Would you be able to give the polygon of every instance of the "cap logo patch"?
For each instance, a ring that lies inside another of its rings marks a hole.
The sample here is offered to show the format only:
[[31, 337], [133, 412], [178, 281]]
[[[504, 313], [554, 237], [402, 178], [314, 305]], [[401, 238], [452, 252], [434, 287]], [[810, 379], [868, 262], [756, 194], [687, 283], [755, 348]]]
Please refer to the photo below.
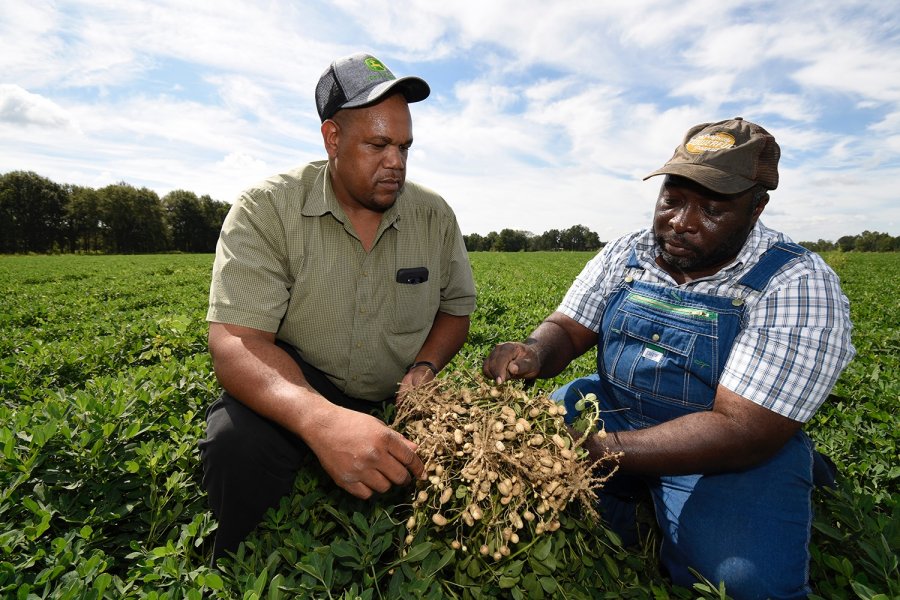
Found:
[[715, 132], [717, 133], [700, 135], [694, 137], [685, 145], [685, 149], [690, 153], [697, 154], [708, 151], [715, 151], [730, 148], [735, 145], [735, 138], [730, 134], [723, 132]]
[[372, 57], [370, 57], [364, 61], [366, 65], [370, 70], [378, 72], [382, 72], [387, 70], [386, 66], [377, 59]]

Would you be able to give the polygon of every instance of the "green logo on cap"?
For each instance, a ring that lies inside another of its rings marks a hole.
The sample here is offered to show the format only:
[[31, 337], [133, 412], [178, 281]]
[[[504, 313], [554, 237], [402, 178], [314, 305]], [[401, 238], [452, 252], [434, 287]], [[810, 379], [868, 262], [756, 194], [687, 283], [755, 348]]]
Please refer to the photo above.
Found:
[[387, 70], [386, 66], [377, 59], [372, 57], [365, 59], [365, 64], [370, 70], [378, 72], [386, 71]]

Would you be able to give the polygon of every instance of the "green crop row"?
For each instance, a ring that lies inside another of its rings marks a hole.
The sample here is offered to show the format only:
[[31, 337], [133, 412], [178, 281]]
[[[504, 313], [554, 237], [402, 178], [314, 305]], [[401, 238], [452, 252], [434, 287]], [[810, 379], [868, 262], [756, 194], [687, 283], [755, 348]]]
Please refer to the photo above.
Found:
[[[0, 598], [392, 598], [396, 597], [521, 598], [721, 598], [728, 593], [704, 582], [690, 590], [672, 587], [658, 570], [652, 524], [640, 546], [624, 549], [610, 531], [585, 525], [575, 514], [566, 515], [558, 532], [537, 538], [509, 560], [496, 563], [423, 534], [402, 550], [412, 494], [403, 489], [369, 502], [358, 501], [333, 486], [314, 463], [300, 473], [293, 493], [265, 521], [234, 558], [213, 570], [208, 563], [215, 526], [201, 488], [197, 442], [204, 434], [204, 409], [219, 392], [206, 350], [204, 320], [211, 262], [210, 255], [0, 257]], [[897, 560], [900, 532], [897, 495], [900, 380], [900, 257], [892, 254], [827, 254], [826, 258], [840, 274], [852, 307], [858, 356], [840, 380], [831, 399], [807, 427], [812, 437], [837, 463], [842, 474], [836, 492], [816, 491], [811, 578], [819, 598], [891, 598], [900, 596]], [[497, 342], [523, 338], [556, 305], [591, 253], [473, 253], [471, 257], [480, 299], [469, 340], [449, 369], [476, 374], [486, 353]], [[543, 391], [593, 369], [594, 356], [586, 354], [557, 379], [537, 384]]]

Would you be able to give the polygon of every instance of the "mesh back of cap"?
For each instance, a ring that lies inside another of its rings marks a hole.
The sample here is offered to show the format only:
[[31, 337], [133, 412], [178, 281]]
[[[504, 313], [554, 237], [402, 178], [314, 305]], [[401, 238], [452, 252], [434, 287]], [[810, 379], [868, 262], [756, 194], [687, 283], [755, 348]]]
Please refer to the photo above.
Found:
[[330, 67], [320, 79], [315, 92], [317, 109], [322, 122], [334, 115], [334, 114], [347, 99], [335, 76], [333, 67]]
[[780, 149], [773, 136], [761, 127], [756, 126], [756, 133], [760, 134], [765, 136], [765, 144], [758, 158], [756, 181], [762, 184], [768, 189], [776, 189], [779, 181], [778, 168], [778, 164], [780, 156]]

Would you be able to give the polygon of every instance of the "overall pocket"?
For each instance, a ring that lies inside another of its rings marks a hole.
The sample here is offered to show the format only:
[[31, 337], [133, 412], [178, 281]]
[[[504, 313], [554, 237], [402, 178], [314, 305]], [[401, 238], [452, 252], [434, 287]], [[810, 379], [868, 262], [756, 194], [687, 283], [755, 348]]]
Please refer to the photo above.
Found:
[[716, 324], [718, 315], [709, 309], [673, 304], [656, 298], [630, 293], [613, 314], [603, 342], [603, 366], [609, 378], [618, 385], [639, 394], [642, 399], [676, 405], [693, 411], [711, 409], [718, 379]]

